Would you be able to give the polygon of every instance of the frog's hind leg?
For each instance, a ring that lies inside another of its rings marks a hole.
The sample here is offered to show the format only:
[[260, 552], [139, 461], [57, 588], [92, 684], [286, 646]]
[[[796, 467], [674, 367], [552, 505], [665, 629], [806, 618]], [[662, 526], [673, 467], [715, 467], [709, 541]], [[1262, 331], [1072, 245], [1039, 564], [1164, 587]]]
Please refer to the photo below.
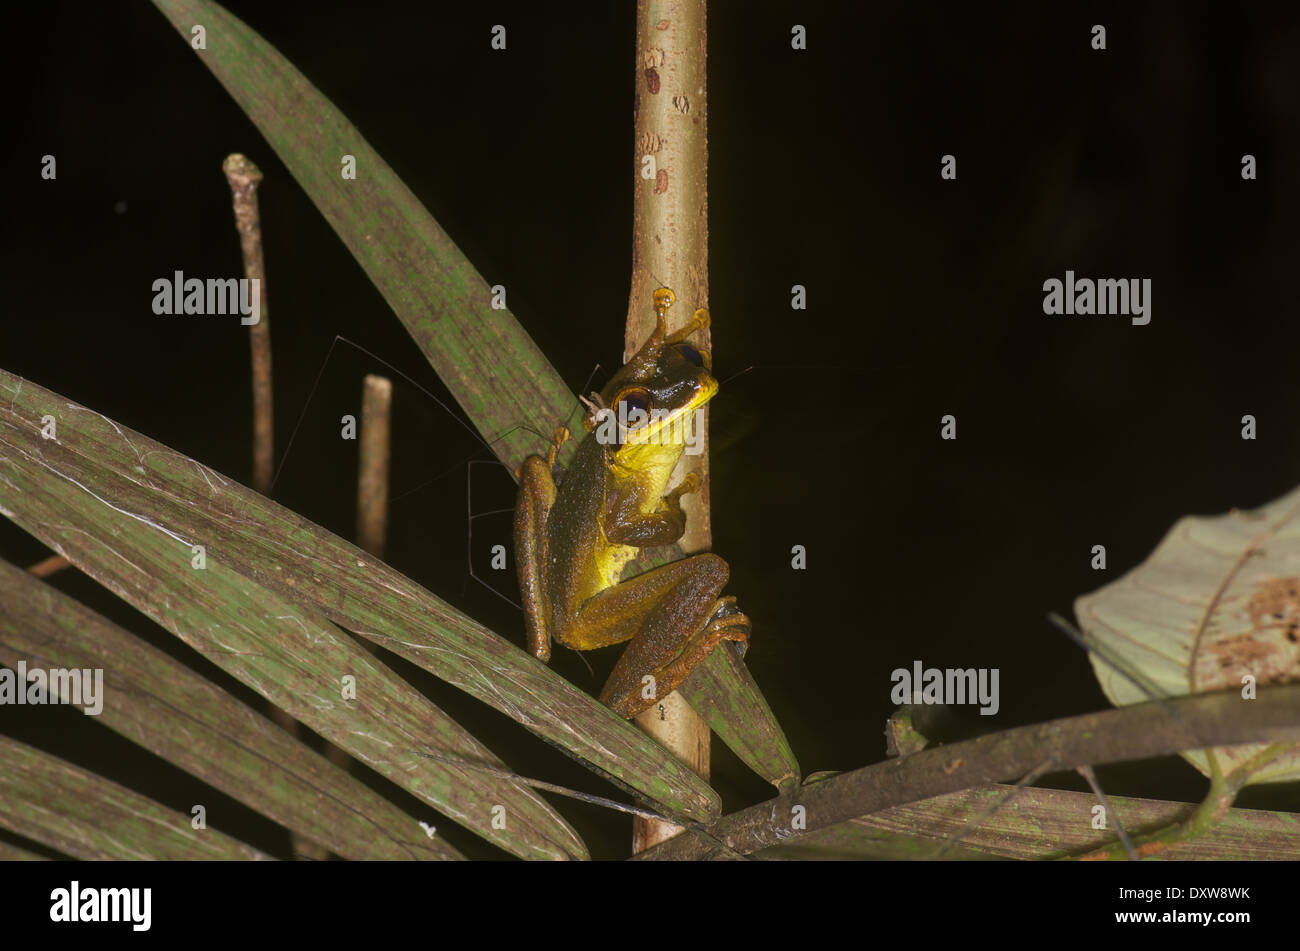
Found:
[[[735, 597], [727, 597], [716, 602], [716, 608], [706, 623], [687, 643], [675, 658], [649, 673], [656, 678], [653, 691], [643, 687], [641, 679], [646, 673], [633, 667], [621, 676], [617, 665], [600, 698], [625, 717], [633, 717], [681, 685], [694, 670], [703, 663], [720, 642], [726, 640], [738, 643], [742, 657], [747, 649], [751, 626], [749, 618], [735, 606]], [[628, 695], [623, 688], [613, 686], [626, 679], [628, 675], [635, 678], [636, 693]], [[635, 641], [622, 656], [629, 658], [636, 646]], [[643, 699], [641, 693], [654, 693], [650, 699]], [[629, 663], [634, 663], [638, 660], [633, 656]], [[635, 702], [627, 703], [629, 696]]]
[[[734, 597], [718, 598], [730, 575], [726, 562], [716, 555], [704, 553], [665, 565], [604, 590], [584, 603], [564, 642], [583, 650], [631, 639], [599, 697], [624, 718], [631, 718], [677, 688], [723, 639], [747, 644], [750, 631], [750, 620], [736, 608]], [[642, 680], [653, 676], [653, 685]]]

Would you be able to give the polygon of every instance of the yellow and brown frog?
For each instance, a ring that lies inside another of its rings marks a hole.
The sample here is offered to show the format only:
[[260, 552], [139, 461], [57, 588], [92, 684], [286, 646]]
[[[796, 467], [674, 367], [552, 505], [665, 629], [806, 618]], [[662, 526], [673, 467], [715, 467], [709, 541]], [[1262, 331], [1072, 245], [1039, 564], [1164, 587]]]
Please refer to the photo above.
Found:
[[548, 662], [552, 639], [575, 650], [591, 650], [629, 641], [599, 698], [621, 716], [631, 718], [677, 688], [723, 639], [747, 645], [751, 623], [732, 598], [719, 596], [730, 575], [726, 561], [711, 553], [697, 554], [620, 581], [621, 571], [640, 548], [671, 544], [683, 536], [686, 522], [679, 498], [700, 488], [695, 472], [665, 494], [671, 473], [690, 442], [694, 413], [714, 396], [719, 386], [710, 371], [709, 353], [686, 342], [691, 334], [710, 325], [708, 311], [697, 309], [690, 324], [668, 335], [665, 313], [675, 299], [670, 289], [662, 288], [653, 293], [658, 325], [646, 342], [587, 405], [586, 434], [558, 486], [553, 474], [557, 452], [570, 433], [558, 428], [546, 457], [531, 455], [522, 462], [514, 528], [516, 554], [530, 651]]

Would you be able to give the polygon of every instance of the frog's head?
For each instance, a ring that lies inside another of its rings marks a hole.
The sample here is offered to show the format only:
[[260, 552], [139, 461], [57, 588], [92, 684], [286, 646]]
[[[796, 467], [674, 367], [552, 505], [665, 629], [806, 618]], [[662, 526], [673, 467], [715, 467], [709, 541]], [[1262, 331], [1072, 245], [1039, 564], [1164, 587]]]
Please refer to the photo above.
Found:
[[693, 437], [692, 420], [695, 410], [707, 403], [717, 392], [718, 384], [710, 371], [710, 358], [707, 351], [688, 342], [686, 338], [696, 331], [709, 327], [709, 313], [698, 309], [689, 323], [671, 335], [667, 334], [665, 312], [675, 298], [670, 290], [662, 288], [654, 293], [657, 327], [640, 349], [611, 379], [599, 396], [599, 402], [584, 424], [607, 449], [620, 453], [641, 446], [675, 446], [677, 456]]

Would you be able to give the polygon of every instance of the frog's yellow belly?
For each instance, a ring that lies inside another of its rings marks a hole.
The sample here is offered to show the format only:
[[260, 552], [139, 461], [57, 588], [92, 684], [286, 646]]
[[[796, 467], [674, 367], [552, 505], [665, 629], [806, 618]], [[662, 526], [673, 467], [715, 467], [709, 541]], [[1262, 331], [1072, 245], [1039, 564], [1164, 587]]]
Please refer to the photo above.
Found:
[[[643, 514], [652, 514], [662, 509], [664, 493], [672, 471], [684, 451], [682, 445], [649, 445], [623, 448], [608, 469], [609, 487], [620, 486], [626, 491], [634, 491], [637, 497], [644, 500], [640, 507]], [[619, 583], [624, 567], [638, 555], [638, 547], [610, 542], [602, 526], [597, 526], [598, 537], [588, 560], [581, 573], [578, 587], [579, 597], [583, 601]]]
[[[599, 539], [581, 573], [578, 588], [580, 600], [584, 601], [602, 591], [619, 583], [624, 567], [636, 558], [639, 551], [638, 547], [610, 542], [602, 528], [598, 529]], [[662, 505], [662, 485], [654, 495], [655, 507], [646, 507], [648, 515]]]
[[625, 566], [636, 557], [638, 551], [635, 547], [607, 542], [605, 547], [597, 554], [595, 561], [594, 581], [597, 587], [587, 595], [589, 597], [599, 591], [618, 583]]

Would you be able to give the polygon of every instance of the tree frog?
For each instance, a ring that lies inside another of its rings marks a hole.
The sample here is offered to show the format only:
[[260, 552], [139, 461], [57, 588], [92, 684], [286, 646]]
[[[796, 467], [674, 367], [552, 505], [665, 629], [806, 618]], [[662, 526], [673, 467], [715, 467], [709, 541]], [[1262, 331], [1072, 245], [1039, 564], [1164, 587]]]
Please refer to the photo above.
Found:
[[751, 625], [732, 597], [719, 597], [730, 573], [726, 561], [712, 553], [697, 554], [619, 582], [620, 573], [639, 548], [674, 543], [686, 530], [680, 497], [699, 490], [696, 472], [665, 494], [669, 477], [685, 449], [695, 414], [718, 390], [708, 353], [686, 342], [691, 334], [710, 325], [708, 311], [700, 309], [683, 329], [667, 335], [665, 313], [675, 300], [672, 291], [662, 287], [653, 294], [658, 326], [641, 348], [586, 405], [585, 434], [570, 467], [556, 483], [556, 454], [570, 432], [558, 427], [546, 456], [531, 455], [522, 462], [514, 525], [515, 549], [530, 651], [547, 663], [552, 639], [575, 650], [591, 650], [629, 641], [599, 698], [624, 718], [631, 718], [677, 688], [723, 639], [747, 646]]

